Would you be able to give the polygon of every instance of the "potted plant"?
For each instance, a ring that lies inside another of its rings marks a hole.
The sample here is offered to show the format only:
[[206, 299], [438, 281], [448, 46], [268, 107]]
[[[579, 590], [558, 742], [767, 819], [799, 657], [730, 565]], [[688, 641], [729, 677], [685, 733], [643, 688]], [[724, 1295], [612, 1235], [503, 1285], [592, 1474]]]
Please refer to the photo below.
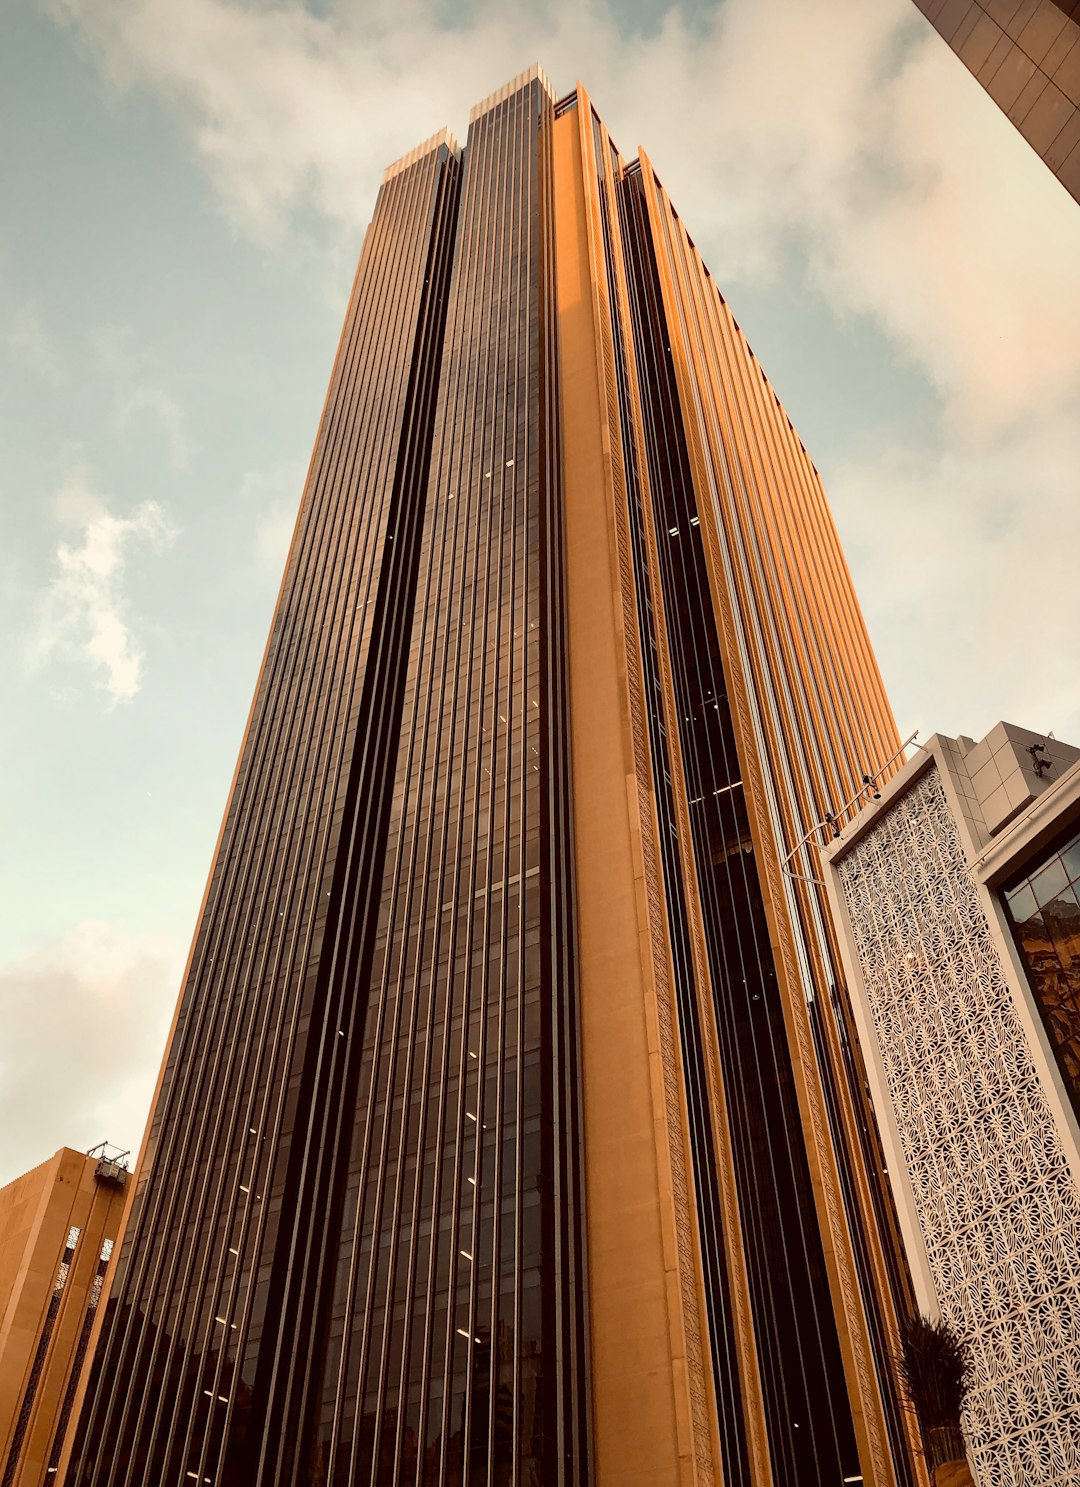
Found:
[[902, 1319], [899, 1329], [899, 1370], [901, 1382], [916, 1414], [927, 1464], [934, 1487], [975, 1487], [968, 1462], [960, 1419], [970, 1385], [971, 1370], [967, 1345], [942, 1318], [934, 1321], [918, 1314]]

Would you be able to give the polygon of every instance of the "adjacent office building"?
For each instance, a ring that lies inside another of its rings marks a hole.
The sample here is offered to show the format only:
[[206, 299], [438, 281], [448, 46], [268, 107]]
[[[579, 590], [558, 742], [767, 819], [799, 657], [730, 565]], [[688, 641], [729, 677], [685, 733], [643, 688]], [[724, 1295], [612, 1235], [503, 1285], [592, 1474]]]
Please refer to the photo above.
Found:
[[1080, 0], [914, 0], [922, 12], [1074, 198], [1080, 201]]
[[122, 1217], [127, 1168], [103, 1147], [88, 1155], [64, 1147], [49, 1160], [0, 1189], [0, 1482], [3, 1487], [36, 1487], [55, 1481], [104, 1281]]
[[817, 473], [647, 157], [621, 156], [583, 90], [558, 98], [535, 68], [476, 106], [463, 150], [441, 133], [388, 169], [365, 240], [275, 616], [180, 997], [68, 1480], [81, 1484], [523, 1484], [909, 1484], [919, 1479], [892, 1379], [889, 1338], [910, 1287], [809, 832], [822, 816], [898, 766], [899, 741]]
[[855, 816], [825, 855], [851, 990], [919, 1303], [925, 1312], [942, 1313], [970, 1345], [973, 1379], [965, 1426], [980, 1487], [1072, 1487], [1080, 1477], [1080, 964], [1080, 750], [1012, 725], [998, 724], [982, 742], [937, 736]]

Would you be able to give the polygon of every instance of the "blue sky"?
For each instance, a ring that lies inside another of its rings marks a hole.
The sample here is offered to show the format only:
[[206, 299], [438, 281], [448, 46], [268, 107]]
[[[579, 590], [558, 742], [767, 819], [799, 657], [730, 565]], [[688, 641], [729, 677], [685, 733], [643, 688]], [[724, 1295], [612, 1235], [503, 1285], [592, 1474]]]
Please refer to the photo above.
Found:
[[8, 0], [0, 50], [0, 450], [0, 620], [3, 624], [0, 807], [3, 837], [0, 991], [8, 1030], [0, 1060], [0, 1109], [10, 1136], [2, 1181], [66, 1144], [138, 1141], [253, 687], [359, 244], [383, 166], [445, 123], [464, 138], [469, 106], [536, 58], [561, 90], [581, 76], [625, 154], [645, 144], [824, 476], [902, 731], [984, 733], [1000, 716], [1080, 742], [1075, 656], [1080, 473], [1080, 212], [907, 0], [726, 0], [715, 6], [486, 3], [244, 4], [229, 0]]

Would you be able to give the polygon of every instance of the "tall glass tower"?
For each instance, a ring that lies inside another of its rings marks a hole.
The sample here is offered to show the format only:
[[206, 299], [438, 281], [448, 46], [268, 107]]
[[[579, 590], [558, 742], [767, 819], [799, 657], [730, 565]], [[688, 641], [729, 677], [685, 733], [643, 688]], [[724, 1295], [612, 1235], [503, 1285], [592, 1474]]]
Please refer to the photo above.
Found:
[[909, 1441], [891, 1381], [887, 1335], [907, 1296], [857, 1045], [806, 835], [826, 815], [893, 766], [899, 742], [816, 471], [647, 159], [620, 156], [582, 89], [559, 100], [535, 68], [476, 106], [464, 150], [442, 133], [388, 169], [364, 243], [287, 568], [180, 998], [68, 1478], [83, 1487], [198, 1483], [538, 1487], [913, 1483]]

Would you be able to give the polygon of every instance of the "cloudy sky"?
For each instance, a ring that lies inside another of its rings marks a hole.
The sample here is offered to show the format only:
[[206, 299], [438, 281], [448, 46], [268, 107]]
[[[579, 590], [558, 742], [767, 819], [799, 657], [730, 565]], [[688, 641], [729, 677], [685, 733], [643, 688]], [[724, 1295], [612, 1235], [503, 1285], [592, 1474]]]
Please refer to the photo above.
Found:
[[6, 0], [0, 53], [0, 617], [0, 825], [1, 1183], [67, 1144], [137, 1146], [245, 719], [357, 253], [383, 166], [446, 123], [463, 139], [470, 105], [536, 59], [563, 92], [582, 78], [626, 155], [642, 142], [662, 175], [823, 474], [902, 729], [982, 735], [1000, 716], [1080, 742], [1075, 640], [1080, 631], [1080, 211], [906, 0], [497, 0], [243, 0]]

